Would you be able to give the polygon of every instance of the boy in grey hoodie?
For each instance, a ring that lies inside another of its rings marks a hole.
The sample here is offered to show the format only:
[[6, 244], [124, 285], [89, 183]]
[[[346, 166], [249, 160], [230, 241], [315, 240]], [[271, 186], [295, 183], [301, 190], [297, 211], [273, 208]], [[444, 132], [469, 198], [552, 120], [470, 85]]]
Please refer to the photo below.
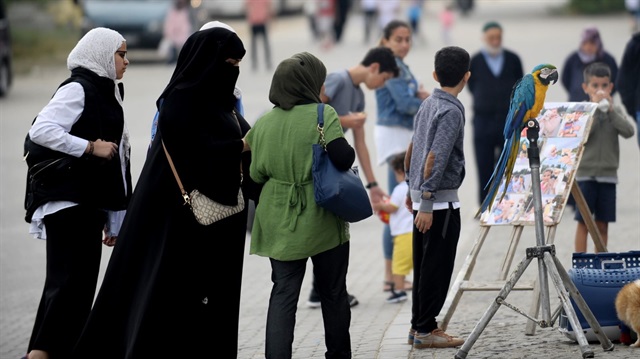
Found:
[[417, 349], [455, 347], [463, 344], [464, 340], [447, 334], [437, 326], [436, 317], [444, 305], [453, 270], [461, 223], [460, 216], [458, 190], [465, 175], [463, 141], [465, 120], [464, 107], [457, 97], [464, 88], [470, 76], [470, 57], [467, 51], [459, 47], [449, 45], [436, 52], [434, 78], [440, 84], [422, 104], [415, 117], [413, 138], [407, 151], [405, 168], [409, 189], [406, 201], [407, 208], [412, 210], [414, 217], [413, 244], [414, 279], [412, 298], [412, 316], [408, 342]]

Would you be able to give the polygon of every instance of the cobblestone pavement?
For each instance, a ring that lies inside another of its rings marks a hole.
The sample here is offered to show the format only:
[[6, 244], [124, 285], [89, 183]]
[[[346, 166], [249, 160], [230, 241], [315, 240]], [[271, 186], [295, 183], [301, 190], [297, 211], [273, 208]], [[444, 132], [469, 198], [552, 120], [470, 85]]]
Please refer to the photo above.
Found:
[[[49, 98], [52, 90], [65, 75], [64, 66], [60, 65], [60, 71], [41, 69], [17, 79], [11, 97], [0, 100], [1, 149], [0, 240], [0, 359], [15, 359], [24, 354], [44, 279], [44, 243], [30, 238], [22, 218], [22, 196], [25, 168], [20, 160], [22, 140], [31, 119]], [[566, 55], [578, 46], [580, 30], [587, 25], [598, 25], [605, 47], [619, 61], [630, 32], [630, 21], [625, 13], [590, 17], [563, 15], [555, 7], [565, 1], [520, 1], [478, 0], [475, 11], [467, 17], [457, 17], [452, 35], [453, 43], [473, 53], [479, 49], [482, 25], [489, 20], [499, 20], [505, 29], [504, 45], [520, 54], [526, 72], [539, 63], [546, 62], [561, 66]], [[348, 289], [361, 303], [352, 309], [351, 339], [354, 358], [368, 359], [425, 358], [453, 358], [457, 349], [434, 349], [412, 350], [405, 340], [409, 327], [411, 300], [398, 304], [388, 304], [382, 291], [383, 265], [381, 243], [382, 224], [376, 217], [352, 225], [351, 259], [348, 277]], [[578, 345], [558, 331], [558, 322], [551, 328], [537, 328], [534, 335], [525, 335], [526, 318], [502, 306], [490, 321], [468, 353], [468, 358], [582, 358]], [[356, 10], [348, 20], [343, 43], [326, 52], [310, 41], [307, 21], [303, 16], [278, 19], [270, 29], [275, 62], [301, 51], [310, 51], [322, 59], [329, 71], [354, 66], [374, 43], [363, 44], [363, 17]], [[265, 258], [249, 255], [247, 238], [241, 309], [238, 359], [264, 358], [264, 331], [269, 293], [271, 288], [269, 262]], [[125, 79], [128, 97], [125, 103], [134, 149], [132, 169], [141, 170], [155, 98], [169, 79], [171, 70], [165, 66], [138, 64], [132, 51], [132, 63]], [[640, 220], [640, 182], [638, 146], [635, 138], [621, 141], [621, 165], [617, 207], [618, 221], [610, 226], [609, 251], [621, 252], [640, 248], [637, 225]], [[466, 89], [459, 97], [467, 109], [466, 149], [467, 175], [461, 189], [463, 222], [453, 282], [480, 231], [479, 223], [473, 219], [476, 209], [476, 173], [472, 151], [470, 97]], [[434, 53], [443, 46], [437, 15], [445, 2], [427, 2], [421, 40], [417, 40], [406, 61], [429, 90], [436, 85], [431, 78]], [[323, 358], [325, 350], [321, 310], [307, 308], [305, 304], [312, 280], [309, 274], [304, 282], [298, 312], [293, 358]], [[464, 292], [446, 331], [467, 338], [496, 296], [497, 292]], [[472, 280], [489, 281], [497, 278], [501, 261], [507, 250], [512, 228], [493, 226], [485, 242], [472, 275]], [[253, 120], [270, 107], [267, 97], [271, 74], [261, 69], [255, 72], [244, 66], [238, 82], [243, 91], [247, 118]], [[555, 240], [558, 259], [569, 269], [575, 228], [572, 210], [567, 210], [557, 229]], [[614, 351], [605, 352], [597, 342], [590, 345], [596, 358], [636, 358], [640, 352], [616, 343]], [[512, 264], [512, 270], [524, 256], [525, 248], [535, 245], [534, 227], [525, 227]], [[373, 150], [373, 127], [375, 116], [375, 96], [368, 90], [366, 112], [371, 114], [367, 126], [367, 140]], [[509, 293], [507, 301], [527, 311], [533, 299], [531, 291]], [[559, 83], [549, 89], [546, 101], [565, 101], [567, 96]], [[228, 22], [237, 29], [249, 49], [248, 25], [238, 20]], [[537, 264], [534, 260], [519, 281], [537, 279]], [[375, 167], [378, 182], [386, 187], [386, 175], [383, 167]], [[549, 291], [552, 310], [558, 306], [557, 292], [551, 285]], [[104, 262], [109, 259], [110, 249], [104, 248]]]

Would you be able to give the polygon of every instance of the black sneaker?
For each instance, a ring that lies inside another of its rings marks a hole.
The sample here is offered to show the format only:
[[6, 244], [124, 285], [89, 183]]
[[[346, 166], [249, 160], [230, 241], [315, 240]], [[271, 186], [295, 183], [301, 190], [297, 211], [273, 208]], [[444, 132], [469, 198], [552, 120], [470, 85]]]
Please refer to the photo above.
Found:
[[387, 303], [399, 303], [407, 300], [408, 299], [407, 295], [405, 291], [393, 291], [390, 297], [389, 296], [386, 300]]
[[321, 302], [320, 297], [317, 292], [313, 289], [312, 289], [308, 300], [307, 303], [307, 307], [312, 308], [318, 308], [321, 306]]
[[[322, 305], [321, 304], [320, 298], [313, 290], [311, 295], [309, 299], [306, 304], [307, 304], [307, 307], [312, 308], [318, 308]], [[350, 307], [353, 307], [359, 304], [359, 302], [355, 296], [348, 294], [348, 299]]]

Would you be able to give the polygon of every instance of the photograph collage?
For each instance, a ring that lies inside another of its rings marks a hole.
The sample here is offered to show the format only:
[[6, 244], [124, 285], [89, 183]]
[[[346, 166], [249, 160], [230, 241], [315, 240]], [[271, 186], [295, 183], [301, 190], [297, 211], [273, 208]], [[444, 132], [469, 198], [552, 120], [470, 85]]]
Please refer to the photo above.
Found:
[[[545, 104], [537, 119], [540, 127], [538, 143], [540, 148], [540, 166], [539, 170], [540, 180], [542, 214], [545, 226], [559, 223], [569, 196], [575, 173], [581, 157], [583, 145], [587, 139], [592, 117], [598, 104], [587, 102], [551, 102]], [[481, 222], [485, 225], [534, 225], [535, 221], [531, 171], [527, 149], [529, 145], [526, 126], [521, 133], [519, 150], [509, 183], [502, 182], [492, 207], [481, 215]], [[500, 201], [500, 197], [506, 185], [506, 193]]]

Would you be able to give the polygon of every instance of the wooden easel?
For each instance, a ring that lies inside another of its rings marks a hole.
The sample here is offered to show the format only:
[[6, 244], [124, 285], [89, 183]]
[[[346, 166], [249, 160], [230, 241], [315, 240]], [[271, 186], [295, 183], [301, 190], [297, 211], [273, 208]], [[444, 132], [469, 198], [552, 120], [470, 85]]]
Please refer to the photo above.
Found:
[[[497, 279], [493, 281], [475, 281], [470, 280], [479, 253], [492, 225], [481, 224], [480, 233], [458, 274], [446, 298], [444, 306], [447, 310], [440, 324], [441, 330], [446, 330], [451, 319], [464, 292], [469, 291], [500, 291], [505, 284], [508, 277], [515, 252], [525, 225], [519, 224], [513, 225], [508, 249], [503, 259]], [[572, 182], [571, 193], [575, 199], [577, 207], [585, 221], [589, 233], [598, 252], [606, 252], [607, 250], [605, 246], [582, 193], [576, 182]], [[532, 304], [528, 313], [533, 317], [537, 317], [540, 306], [540, 295], [537, 280], [519, 283], [512, 289], [520, 291], [529, 290], [534, 292]], [[554, 240], [557, 224], [547, 225], [545, 237], [547, 244], [552, 244]], [[527, 320], [525, 335], [533, 335], [536, 327], [535, 323]]]

